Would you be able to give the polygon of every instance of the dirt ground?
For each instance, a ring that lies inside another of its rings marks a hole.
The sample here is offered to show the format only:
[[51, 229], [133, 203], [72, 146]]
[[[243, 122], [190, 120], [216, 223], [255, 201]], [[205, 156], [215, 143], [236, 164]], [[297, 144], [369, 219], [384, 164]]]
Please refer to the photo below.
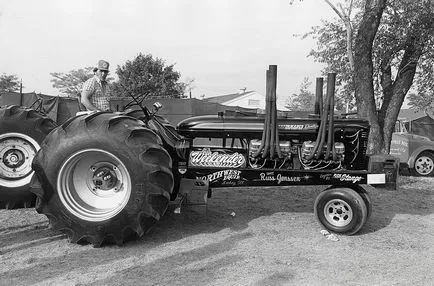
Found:
[[65, 236], [49, 229], [47, 218], [30, 209], [8, 211], [0, 209], [0, 285], [294, 285], [434, 285], [434, 178], [401, 177], [398, 191], [370, 189], [373, 206], [372, 216], [360, 233], [354, 236], [337, 236], [338, 241], [331, 240], [321, 234], [322, 227], [317, 223], [313, 213], [314, 200], [321, 187], [254, 188], [226, 189], [215, 190], [205, 213], [185, 207], [179, 215], [171, 211], [144, 237], [127, 243], [122, 247], [111, 245], [97, 248], [69, 243]]

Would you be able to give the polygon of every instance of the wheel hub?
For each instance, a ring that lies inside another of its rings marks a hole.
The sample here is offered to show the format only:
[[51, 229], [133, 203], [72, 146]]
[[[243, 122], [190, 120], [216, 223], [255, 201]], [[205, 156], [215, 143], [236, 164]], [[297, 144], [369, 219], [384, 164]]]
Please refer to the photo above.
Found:
[[[118, 181], [115, 171], [112, 168], [108, 167], [102, 167], [97, 169], [93, 172], [92, 181], [95, 187], [96, 188], [100, 190], [108, 190], [112, 189], [117, 185]], [[91, 170], [93, 169], [95, 168], [91, 168]]]
[[329, 201], [324, 208], [324, 213], [326, 220], [330, 223], [335, 226], [339, 226], [340, 227], [348, 225], [351, 222], [353, 215], [351, 207], [344, 201], [339, 199], [335, 199], [330, 201]]
[[426, 175], [432, 172], [432, 171], [434, 167], [434, 162], [428, 157], [425, 156], [418, 158], [415, 164], [415, 167], [418, 173], [422, 175]]
[[100, 149], [83, 149], [73, 154], [61, 165], [57, 182], [57, 186], [59, 197], [63, 205], [70, 213], [81, 219], [88, 221], [103, 221], [111, 218], [123, 210], [128, 201], [131, 194], [131, 179], [127, 168], [119, 158], [107, 151]]
[[31, 166], [32, 161], [40, 147], [38, 143], [33, 139], [26, 135], [18, 133], [5, 133], [0, 136], [0, 184], [11, 187], [16, 187], [30, 183], [31, 178], [30, 174], [33, 173]]
[[[17, 149], [11, 149], [7, 151], [6, 151], [4, 155], [3, 156], [3, 162], [6, 167], [11, 168], [17, 168], [23, 165], [26, 159], [23, 152]], [[13, 148], [15, 147], [14, 145]]]

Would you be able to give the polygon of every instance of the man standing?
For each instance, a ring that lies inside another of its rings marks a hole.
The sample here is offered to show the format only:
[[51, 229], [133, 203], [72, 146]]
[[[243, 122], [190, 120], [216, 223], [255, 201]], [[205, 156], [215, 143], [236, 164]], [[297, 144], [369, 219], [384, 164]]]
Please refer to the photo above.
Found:
[[109, 62], [102, 60], [100, 60], [97, 67], [94, 69], [95, 75], [91, 78], [86, 81], [83, 85], [81, 96], [81, 103], [85, 106], [87, 110], [92, 111], [110, 111], [109, 101], [110, 93], [108, 84], [106, 78], [109, 72]]

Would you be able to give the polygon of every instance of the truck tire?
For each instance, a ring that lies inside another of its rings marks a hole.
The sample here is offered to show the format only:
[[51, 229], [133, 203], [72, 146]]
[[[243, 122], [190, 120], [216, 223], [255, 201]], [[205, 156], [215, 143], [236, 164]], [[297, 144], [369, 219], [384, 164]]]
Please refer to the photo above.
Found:
[[40, 148], [40, 144], [50, 131], [57, 127], [56, 123], [46, 116], [34, 110], [14, 105], [6, 106], [0, 108], [0, 209], [11, 209], [25, 207], [33, 207], [36, 199], [35, 195], [31, 193], [29, 189], [31, 188], [34, 172], [31, 168], [32, 161], [37, 152]]
[[36, 210], [47, 216], [53, 228], [64, 232], [69, 236], [71, 243], [88, 242], [99, 248], [103, 242], [122, 244], [130, 235], [135, 233], [140, 236], [147, 232], [151, 227], [166, 211], [173, 186], [173, 176], [171, 170], [172, 159], [163, 147], [159, 136], [147, 128], [142, 122], [127, 116], [105, 112], [98, 112], [88, 115], [83, 115], [70, 119], [48, 136], [42, 145], [33, 163], [33, 167], [41, 183], [43, 190], [37, 194]]
[[351, 235], [356, 233], [363, 227], [366, 222], [368, 214], [367, 208], [363, 199], [356, 191], [348, 188], [331, 188], [333, 189], [328, 189], [319, 194], [315, 202], [314, 209], [315, 215], [320, 223], [327, 229], [336, 233]]
[[424, 151], [418, 155], [414, 163], [414, 168], [411, 169], [411, 171], [412, 175], [417, 176], [426, 176], [426, 177], [434, 175], [434, 155], [430, 152]]

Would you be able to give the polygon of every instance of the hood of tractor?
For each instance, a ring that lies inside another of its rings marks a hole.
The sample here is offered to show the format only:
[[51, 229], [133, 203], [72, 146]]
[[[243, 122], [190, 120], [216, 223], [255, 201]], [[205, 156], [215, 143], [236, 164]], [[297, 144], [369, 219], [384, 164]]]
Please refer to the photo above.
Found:
[[[208, 115], [204, 116], [198, 116], [189, 118], [182, 121], [176, 126], [180, 134], [187, 136], [195, 134], [208, 134], [212, 137], [221, 136], [221, 133], [237, 133], [241, 136], [244, 134], [252, 135], [256, 133], [261, 134], [264, 128], [264, 116], [257, 116], [253, 117], [247, 116], [237, 116]], [[309, 133], [307, 134], [317, 133], [320, 125], [320, 119], [317, 117], [313, 117], [309, 118], [278, 118], [277, 123], [280, 135], [299, 133], [297, 134]], [[336, 118], [334, 121], [334, 129], [369, 129], [369, 124], [367, 120], [351, 118], [347, 119], [342, 119]]]

